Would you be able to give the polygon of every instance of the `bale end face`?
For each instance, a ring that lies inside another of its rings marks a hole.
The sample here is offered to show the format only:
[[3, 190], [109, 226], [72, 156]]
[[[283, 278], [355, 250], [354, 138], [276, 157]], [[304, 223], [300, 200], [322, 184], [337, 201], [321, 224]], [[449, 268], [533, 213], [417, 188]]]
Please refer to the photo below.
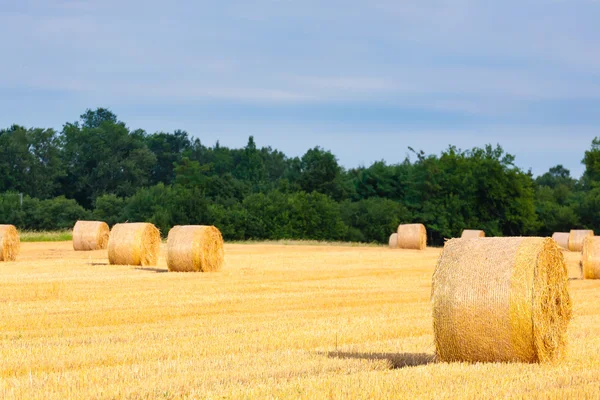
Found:
[[20, 240], [18, 232], [15, 226], [11, 225], [0, 225], [0, 261], [15, 261], [20, 251]]
[[568, 276], [563, 254], [551, 238], [481, 238], [477, 239], [452, 239], [446, 243], [433, 277], [432, 293], [434, 334], [438, 360], [445, 361], [487, 362], [549, 362], [559, 359], [564, 351], [566, 329], [571, 316], [571, 304], [568, 290]]
[[211, 226], [176, 226], [169, 231], [167, 242], [167, 262], [169, 271], [178, 272], [210, 272], [219, 271], [222, 267], [224, 259], [224, 245], [222, 235], [218, 228]]

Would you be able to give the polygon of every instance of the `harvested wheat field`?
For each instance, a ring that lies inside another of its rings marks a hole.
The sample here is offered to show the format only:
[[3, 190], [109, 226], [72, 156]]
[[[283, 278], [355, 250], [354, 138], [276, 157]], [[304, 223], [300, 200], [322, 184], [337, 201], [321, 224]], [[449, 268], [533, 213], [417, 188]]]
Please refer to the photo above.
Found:
[[432, 359], [435, 350], [432, 324], [431, 279], [441, 249], [411, 250], [390, 250], [386, 247], [262, 244], [226, 244], [223, 270], [209, 274], [184, 274], [167, 272], [165, 243], [156, 267], [139, 267], [108, 264], [106, 251], [73, 252], [71, 242], [52, 243], [23, 243], [19, 261], [0, 264], [0, 397], [5, 398], [145, 398], [341, 398], [494, 398], [498, 397], [597, 398], [600, 385], [600, 281], [579, 280], [579, 253], [566, 253], [574, 315], [568, 329], [565, 361], [556, 364], [496, 363], [435, 363]]

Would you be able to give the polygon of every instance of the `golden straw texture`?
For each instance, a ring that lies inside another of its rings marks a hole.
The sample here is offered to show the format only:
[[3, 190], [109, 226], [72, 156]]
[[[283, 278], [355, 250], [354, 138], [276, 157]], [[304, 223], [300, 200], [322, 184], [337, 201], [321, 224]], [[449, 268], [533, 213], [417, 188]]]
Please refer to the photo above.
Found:
[[568, 232], [556, 232], [552, 235], [552, 239], [563, 249], [567, 249], [568, 251], [569, 245], [568, 247], [570, 233]]
[[221, 233], [215, 226], [175, 226], [170, 231], [168, 235], [167, 245], [168, 249], [167, 257], [168, 271], [185, 272], [205, 272], [218, 271], [221, 269], [224, 259], [224, 245]]
[[571, 251], [582, 251], [583, 247], [583, 241], [586, 237], [590, 236], [594, 236], [593, 230], [571, 230], [568, 241], [568, 249]]
[[73, 229], [73, 248], [77, 251], [102, 250], [107, 248], [110, 232], [109, 226], [105, 222], [97, 221], [77, 221]]
[[20, 240], [18, 232], [14, 225], [0, 225], [0, 261], [15, 261], [18, 254], [20, 250]]
[[485, 232], [482, 230], [470, 230], [466, 229], [465, 231], [464, 229], [461, 235], [461, 238], [478, 238], [485, 237]]
[[582, 259], [581, 263], [582, 269], [583, 279], [600, 279], [600, 237], [596, 236], [586, 237], [583, 242]]
[[434, 331], [437, 356], [442, 361], [493, 362], [549, 362], [560, 358], [565, 348], [565, 334], [572, 311], [568, 288], [568, 276], [563, 254], [551, 238], [520, 237], [502, 238], [452, 239], [446, 243], [433, 276], [432, 294]]
[[148, 223], [124, 223], [113, 226], [110, 236], [108, 246], [109, 264], [131, 265], [152, 266], [157, 264], [160, 247], [161, 239], [159, 230], [152, 224]]
[[397, 249], [398, 247], [398, 234], [396, 233], [394, 233], [390, 235], [388, 245], [389, 243], [389, 248], [393, 249]]
[[427, 238], [426, 227], [422, 224], [401, 224], [398, 228], [397, 233], [398, 243], [398, 247], [404, 249], [415, 249], [422, 250], [426, 248]]

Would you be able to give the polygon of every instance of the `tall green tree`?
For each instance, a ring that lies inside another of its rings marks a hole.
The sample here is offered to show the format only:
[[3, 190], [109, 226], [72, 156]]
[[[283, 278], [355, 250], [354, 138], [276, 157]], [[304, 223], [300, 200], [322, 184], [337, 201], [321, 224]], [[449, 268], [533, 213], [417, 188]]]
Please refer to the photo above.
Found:
[[69, 197], [73, 198], [86, 207], [91, 207], [96, 197], [106, 194], [114, 194], [121, 197], [133, 195], [138, 189], [148, 185], [150, 181], [150, 174], [156, 162], [156, 156], [147, 148], [143, 131], [130, 132], [123, 122], [117, 121], [117, 117], [106, 109], [98, 109], [94, 111], [89, 110], [81, 116], [81, 122], [68, 123], [64, 126], [61, 139], [66, 167], [66, 175], [63, 181], [63, 192]]
[[34, 197], [45, 199], [53, 196], [58, 193], [60, 187], [58, 180], [65, 174], [58, 137], [54, 130], [37, 128], [27, 129], [21, 126], [14, 125], [8, 129], [0, 130], [0, 192], [11, 190], [21, 192]]

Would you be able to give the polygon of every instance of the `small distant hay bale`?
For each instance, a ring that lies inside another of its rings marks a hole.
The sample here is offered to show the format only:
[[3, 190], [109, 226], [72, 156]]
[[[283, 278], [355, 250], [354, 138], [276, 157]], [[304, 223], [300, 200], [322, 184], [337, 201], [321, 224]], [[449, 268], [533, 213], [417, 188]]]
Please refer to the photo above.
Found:
[[15, 261], [17, 257], [20, 250], [20, 240], [18, 232], [15, 226], [11, 225], [0, 225], [0, 261]]
[[124, 223], [113, 226], [108, 244], [109, 264], [128, 265], [153, 266], [157, 264], [160, 247], [161, 239], [159, 230], [152, 224], [148, 223]]
[[461, 238], [480, 238], [485, 237], [485, 231], [481, 230], [472, 230], [466, 229], [462, 231]]
[[426, 248], [427, 240], [427, 234], [425, 226], [422, 224], [402, 224], [398, 226], [397, 234], [397, 238], [398, 248], [405, 249], [413, 249], [422, 250]]
[[581, 262], [583, 279], [600, 279], [600, 237], [596, 236], [584, 238], [582, 253], [582, 260]]
[[563, 249], [567, 249], [568, 251], [569, 245], [568, 247], [570, 233], [568, 232], [556, 232], [552, 234], [552, 239], [556, 241], [556, 243]]
[[397, 249], [398, 247], [398, 234], [396, 233], [392, 233], [389, 238], [389, 248], [393, 249]]
[[81, 251], [102, 250], [107, 248], [110, 232], [109, 226], [105, 222], [97, 221], [77, 221], [73, 229], [73, 246], [75, 251]]
[[195, 226], [175, 226], [169, 232], [167, 242], [167, 262], [169, 271], [180, 272], [211, 272], [220, 270], [224, 260], [224, 245], [221, 233], [215, 226], [203, 226], [197, 225]]
[[509, 237], [505, 238], [450, 239], [445, 245], [433, 276], [432, 296], [434, 332], [437, 356], [440, 361], [491, 362], [549, 362], [560, 358], [564, 352], [567, 326], [572, 314], [572, 307], [568, 289], [568, 276], [563, 254], [552, 239], [532, 237]]
[[591, 237], [595, 236], [593, 230], [571, 230], [568, 241], [568, 249], [571, 251], [582, 251], [583, 247], [583, 240], [587, 237], [591, 236]]

